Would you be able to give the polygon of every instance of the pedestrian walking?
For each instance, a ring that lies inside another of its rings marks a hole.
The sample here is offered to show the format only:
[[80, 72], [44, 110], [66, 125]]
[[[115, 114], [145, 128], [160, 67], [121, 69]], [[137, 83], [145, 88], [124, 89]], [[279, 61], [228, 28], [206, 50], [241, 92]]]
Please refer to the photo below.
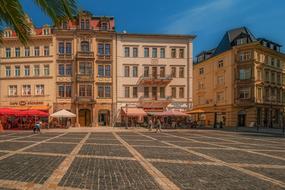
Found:
[[153, 122], [151, 117], [150, 119], [149, 117], [148, 124], [149, 131], [152, 131], [153, 126]]
[[36, 122], [36, 123], [33, 129], [33, 133], [35, 134], [36, 133], [40, 133], [41, 122]]
[[156, 133], [159, 132], [161, 132], [161, 126], [162, 128], [161, 124], [162, 126], [160, 119], [157, 119]]

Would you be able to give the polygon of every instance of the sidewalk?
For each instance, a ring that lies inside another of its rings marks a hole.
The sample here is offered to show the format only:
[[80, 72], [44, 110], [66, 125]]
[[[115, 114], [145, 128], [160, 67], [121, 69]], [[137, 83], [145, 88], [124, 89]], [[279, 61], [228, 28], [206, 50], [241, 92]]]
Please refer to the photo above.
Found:
[[254, 127], [239, 127], [235, 128], [237, 130], [235, 131], [242, 132], [249, 132], [260, 133], [273, 134], [284, 135], [284, 133], [283, 128], [264, 128], [258, 127], [260, 128]]

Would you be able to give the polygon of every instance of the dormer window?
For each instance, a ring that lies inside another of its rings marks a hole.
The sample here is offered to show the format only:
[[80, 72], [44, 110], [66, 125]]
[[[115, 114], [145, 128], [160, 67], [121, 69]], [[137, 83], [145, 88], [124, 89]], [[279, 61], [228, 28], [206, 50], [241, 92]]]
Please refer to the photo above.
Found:
[[238, 38], [236, 44], [239, 45], [246, 44], [247, 42], [247, 38], [240, 38], [239, 40]]
[[12, 31], [9, 30], [4, 32], [4, 37], [11, 37], [12, 35]]
[[267, 42], [263, 41], [262, 44], [265, 48], [267, 46]]
[[50, 32], [49, 28], [44, 28], [43, 31], [43, 35], [49, 35], [50, 33]]
[[63, 21], [62, 25], [62, 29], [65, 29], [66, 30], [68, 25], [67, 22], [68, 21]]
[[106, 31], [108, 30], [108, 26], [107, 22], [102, 22], [101, 25], [101, 30]]
[[84, 29], [85, 27], [85, 23], [83, 19], [81, 19], [80, 26], [81, 29]]
[[85, 29], [90, 29], [90, 23], [89, 19], [86, 19], [85, 24]]

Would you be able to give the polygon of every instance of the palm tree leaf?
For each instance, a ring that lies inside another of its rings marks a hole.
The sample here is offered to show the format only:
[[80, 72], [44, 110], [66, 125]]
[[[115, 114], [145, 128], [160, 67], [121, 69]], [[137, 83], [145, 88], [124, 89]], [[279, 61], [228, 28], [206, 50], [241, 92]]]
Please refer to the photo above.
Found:
[[2, 22], [3, 22], [14, 29], [18, 36], [20, 40], [23, 44], [27, 44], [28, 39], [30, 32], [30, 27], [26, 19], [25, 14], [21, 5], [18, 0], [10, 0], [8, 1], [0, 1], [0, 17]]

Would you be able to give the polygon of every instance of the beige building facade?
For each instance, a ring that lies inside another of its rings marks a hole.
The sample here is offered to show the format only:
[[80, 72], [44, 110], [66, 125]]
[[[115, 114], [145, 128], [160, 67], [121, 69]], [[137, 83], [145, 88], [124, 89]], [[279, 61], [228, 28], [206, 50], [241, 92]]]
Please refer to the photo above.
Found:
[[195, 117], [203, 124], [212, 127], [217, 127], [221, 124], [228, 127], [245, 126], [276, 127], [281, 127], [284, 122], [285, 91], [285, 72], [284, 67], [285, 59], [285, 55], [280, 52], [280, 45], [268, 40], [254, 37], [246, 27], [234, 29], [227, 32], [217, 48], [203, 52], [197, 56], [197, 62], [194, 66], [194, 87], [193, 91], [194, 107]]
[[122, 113], [122, 108], [131, 107], [136, 107], [144, 109], [147, 112], [156, 112], [163, 111], [167, 109], [177, 109], [184, 110], [192, 108], [192, 64], [193, 62], [192, 53], [193, 48], [192, 41], [196, 36], [184, 35], [163, 35], [139, 34], [117, 33], [117, 58], [116, 62], [117, 68], [116, 93], [116, 113], [115, 117], [119, 120]]

